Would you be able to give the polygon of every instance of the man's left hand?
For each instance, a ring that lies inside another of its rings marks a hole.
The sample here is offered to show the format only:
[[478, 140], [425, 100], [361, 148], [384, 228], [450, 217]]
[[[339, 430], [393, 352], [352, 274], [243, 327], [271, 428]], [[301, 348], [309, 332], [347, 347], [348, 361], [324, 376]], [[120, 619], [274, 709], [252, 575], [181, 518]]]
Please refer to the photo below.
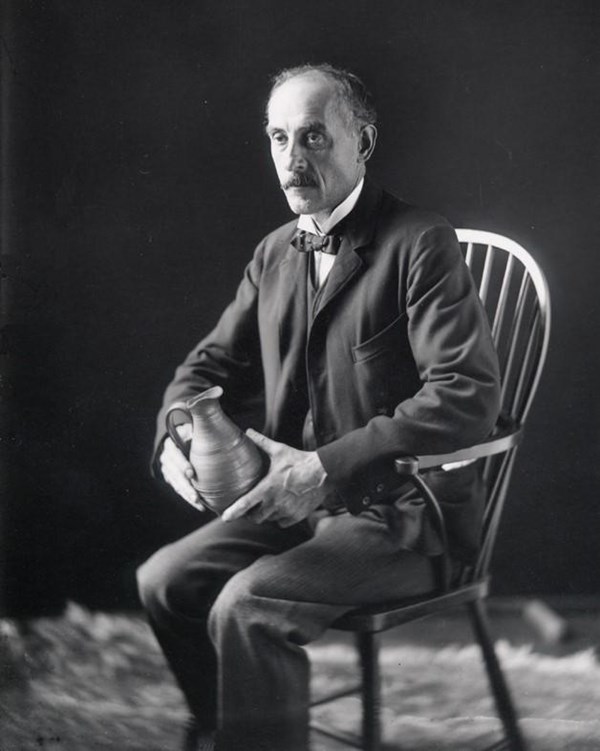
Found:
[[325, 501], [332, 492], [326, 473], [316, 452], [302, 451], [272, 440], [249, 428], [247, 435], [270, 457], [270, 465], [268, 473], [257, 485], [228, 508], [221, 517], [223, 521], [230, 521], [248, 514], [252, 521], [259, 523], [269, 521], [277, 523], [282, 527], [288, 527], [301, 521]]

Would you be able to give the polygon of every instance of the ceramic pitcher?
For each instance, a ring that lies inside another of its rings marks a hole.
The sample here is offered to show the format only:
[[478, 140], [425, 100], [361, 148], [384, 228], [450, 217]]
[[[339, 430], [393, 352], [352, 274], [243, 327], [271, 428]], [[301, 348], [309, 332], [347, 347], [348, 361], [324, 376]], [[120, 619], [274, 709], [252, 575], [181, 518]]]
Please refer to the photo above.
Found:
[[219, 514], [253, 487], [266, 472], [266, 464], [263, 456], [258, 448], [246, 435], [223, 411], [219, 400], [223, 393], [222, 387], [215, 386], [186, 401], [173, 404], [166, 414], [166, 425], [170, 436], [186, 456], [189, 448], [176, 429], [175, 416], [178, 411], [187, 413], [192, 424], [192, 440], [189, 449], [189, 460], [195, 472], [195, 476], [190, 482], [200, 495], [200, 499], [206, 507]]

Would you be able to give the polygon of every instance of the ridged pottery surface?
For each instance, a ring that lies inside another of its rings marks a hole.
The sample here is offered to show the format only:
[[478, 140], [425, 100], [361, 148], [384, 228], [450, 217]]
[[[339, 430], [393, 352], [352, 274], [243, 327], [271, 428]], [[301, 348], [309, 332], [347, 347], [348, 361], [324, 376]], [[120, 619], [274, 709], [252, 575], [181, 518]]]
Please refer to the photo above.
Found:
[[265, 463], [259, 449], [231, 419], [224, 414], [219, 401], [224, 391], [218, 386], [210, 389], [182, 404], [173, 405], [167, 415], [167, 427], [172, 438], [181, 447], [181, 441], [173, 424], [173, 415], [176, 410], [188, 412], [192, 421], [192, 438], [189, 459], [196, 476], [191, 482], [208, 508], [219, 514], [253, 487], [265, 473]]

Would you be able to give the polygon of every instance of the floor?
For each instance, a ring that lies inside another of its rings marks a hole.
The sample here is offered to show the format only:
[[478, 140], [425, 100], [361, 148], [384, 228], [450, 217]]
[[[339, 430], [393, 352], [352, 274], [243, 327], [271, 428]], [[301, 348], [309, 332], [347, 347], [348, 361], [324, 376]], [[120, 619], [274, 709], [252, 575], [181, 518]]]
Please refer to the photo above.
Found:
[[[8, 622], [0, 622], [0, 682], [6, 681], [0, 692], [0, 751], [120, 751], [177, 751], [184, 712], [181, 697], [142, 615], [93, 612], [72, 604], [61, 618], [37, 620], [25, 632]], [[600, 751], [600, 602], [491, 599], [491, 629], [519, 711], [531, 751]], [[464, 614], [460, 611], [408, 625], [383, 635], [384, 724], [390, 749], [410, 751], [481, 751], [501, 736], [477, 647]], [[351, 635], [330, 631], [311, 647], [315, 696], [335, 688], [357, 675]], [[360, 702], [354, 696], [318, 711], [317, 719], [355, 731], [360, 724]], [[315, 735], [312, 751], [339, 751], [350, 746]]]

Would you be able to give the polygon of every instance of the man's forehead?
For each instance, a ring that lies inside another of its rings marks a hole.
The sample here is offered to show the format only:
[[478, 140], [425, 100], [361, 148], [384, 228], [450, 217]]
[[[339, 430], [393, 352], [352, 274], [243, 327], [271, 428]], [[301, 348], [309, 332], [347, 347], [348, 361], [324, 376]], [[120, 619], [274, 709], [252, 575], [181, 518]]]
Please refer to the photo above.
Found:
[[334, 84], [325, 76], [318, 72], [309, 72], [294, 77], [283, 83], [273, 92], [268, 105], [267, 112], [269, 123], [281, 117], [305, 117], [310, 120], [319, 120], [323, 122], [333, 113], [336, 96], [336, 90]]

